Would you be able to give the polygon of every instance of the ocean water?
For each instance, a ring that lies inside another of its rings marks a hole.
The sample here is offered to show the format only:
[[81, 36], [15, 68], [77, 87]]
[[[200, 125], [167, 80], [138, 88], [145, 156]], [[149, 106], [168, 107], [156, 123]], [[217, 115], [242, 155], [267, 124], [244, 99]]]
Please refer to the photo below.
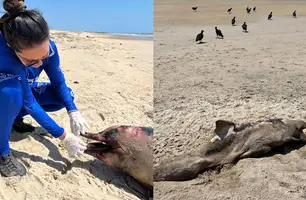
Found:
[[144, 39], [153, 40], [153, 33], [110, 33], [108, 34], [115, 35], [123, 36], [134, 37], [140, 39]]

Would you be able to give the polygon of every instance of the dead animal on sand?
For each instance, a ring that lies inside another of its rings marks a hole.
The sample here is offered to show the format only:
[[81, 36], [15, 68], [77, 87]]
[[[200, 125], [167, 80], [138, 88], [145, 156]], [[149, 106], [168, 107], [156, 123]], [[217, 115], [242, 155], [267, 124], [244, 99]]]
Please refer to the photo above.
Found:
[[100, 160], [102, 160], [107, 164], [113, 167], [120, 169], [133, 177], [149, 189], [152, 189], [153, 185], [153, 177], [152, 179], [153, 171], [152, 167], [153, 165], [153, 145], [152, 143], [153, 129], [149, 127], [127, 126], [112, 126], [99, 133], [90, 133], [82, 134], [83, 137], [97, 141], [98, 142], [88, 143], [85, 153], [93, 156]]
[[270, 120], [259, 121], [252, 123], [246, 123], [236, 127], [235, 123], [223, 120], [218, 120], [216, 123], [217, 126], [214, 132], [221, 138], [207, 143], [201, 148], [191, 153], [180, 156], [170, 160], [164, 160], [154, 166], [154, 181], [180, 181], [193, 179], [206, 170], [221, 167], [227, 164], [235, 164], [240, 159], [263, 156], [270, 152], [273, 148], [281, 146], [290, 141], [296, 141], [306, 143], [306, 137], [303, 132], [306, 127], [306, 122], [299, 120], [272, 119]]
[[192, 7], [192, 10], [196, 11], [198, 7]]

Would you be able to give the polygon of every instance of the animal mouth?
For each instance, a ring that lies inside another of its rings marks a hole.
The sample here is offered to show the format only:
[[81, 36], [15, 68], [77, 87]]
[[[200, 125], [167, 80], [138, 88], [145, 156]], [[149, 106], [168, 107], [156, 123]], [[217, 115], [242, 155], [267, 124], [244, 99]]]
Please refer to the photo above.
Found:
[[87, 144], [87, 148], [84, 152], [84, 153], [91, 154], [101, 154], [111, 152], [113, 151], [113, 149], [111, 145], [105, 142], [95, 142]]

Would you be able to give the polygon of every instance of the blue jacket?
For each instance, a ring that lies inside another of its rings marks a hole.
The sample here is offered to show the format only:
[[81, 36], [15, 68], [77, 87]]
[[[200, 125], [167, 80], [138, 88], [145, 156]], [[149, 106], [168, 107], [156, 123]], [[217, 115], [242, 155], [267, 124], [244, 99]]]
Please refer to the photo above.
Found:
[[43, 69], [49, 78], [52, 85], [56, 90], [58, 95], [63, 101], [68, 112], [73, 110], [77, 110], [71, 95], [65, 81], [65, 79], [60, 67], [60, 60], [57, 48], [54, 42], [50, 39], [50, 54], [48, 58], [44, 60], [42, 65], [38, 68], [25, 67], [21, 62], [13, 50], [9, 48], [5, 39], [0, 32], [0, 72], [4, 73], [13, 74], [18, 76], [23, 90], [23, 108], [44, 128], [54, 137], [59, 137], [64, 133], [64, 129], [57, 124], [41, 107], [37, 102], [31, 90], [30, 85], [34, 83], [38, 78]]

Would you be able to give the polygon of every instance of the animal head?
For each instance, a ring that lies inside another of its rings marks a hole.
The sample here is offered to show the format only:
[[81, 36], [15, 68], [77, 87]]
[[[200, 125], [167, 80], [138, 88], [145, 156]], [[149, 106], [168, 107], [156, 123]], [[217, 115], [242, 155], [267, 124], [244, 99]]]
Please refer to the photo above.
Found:
[[285, 124], [292, 126], [296, 130], [293, 136], [295, 138], [299, 139], [303, 141], [306, 141], [306, 122], [305, 122], [301, 120], [292, 120], [284, 119], [281, 121]]
[[97, 158], [104, 161], [106, 163], [111, 166], [117, 166], [115, 167], [121, 166], [121, 163], [128, 158], [134, 155], [136, 150], [139, 146], [143, 146], [148, 149], [153, 140], [149, 136], [153, 134], [153, 129], [151, 128], [131, 126], [112, 126], [98, 133], [90, 133], [82, 134], [83, 137], [97, 141], [95, 142], [87, 144], [87, 148], [84, 152]]

